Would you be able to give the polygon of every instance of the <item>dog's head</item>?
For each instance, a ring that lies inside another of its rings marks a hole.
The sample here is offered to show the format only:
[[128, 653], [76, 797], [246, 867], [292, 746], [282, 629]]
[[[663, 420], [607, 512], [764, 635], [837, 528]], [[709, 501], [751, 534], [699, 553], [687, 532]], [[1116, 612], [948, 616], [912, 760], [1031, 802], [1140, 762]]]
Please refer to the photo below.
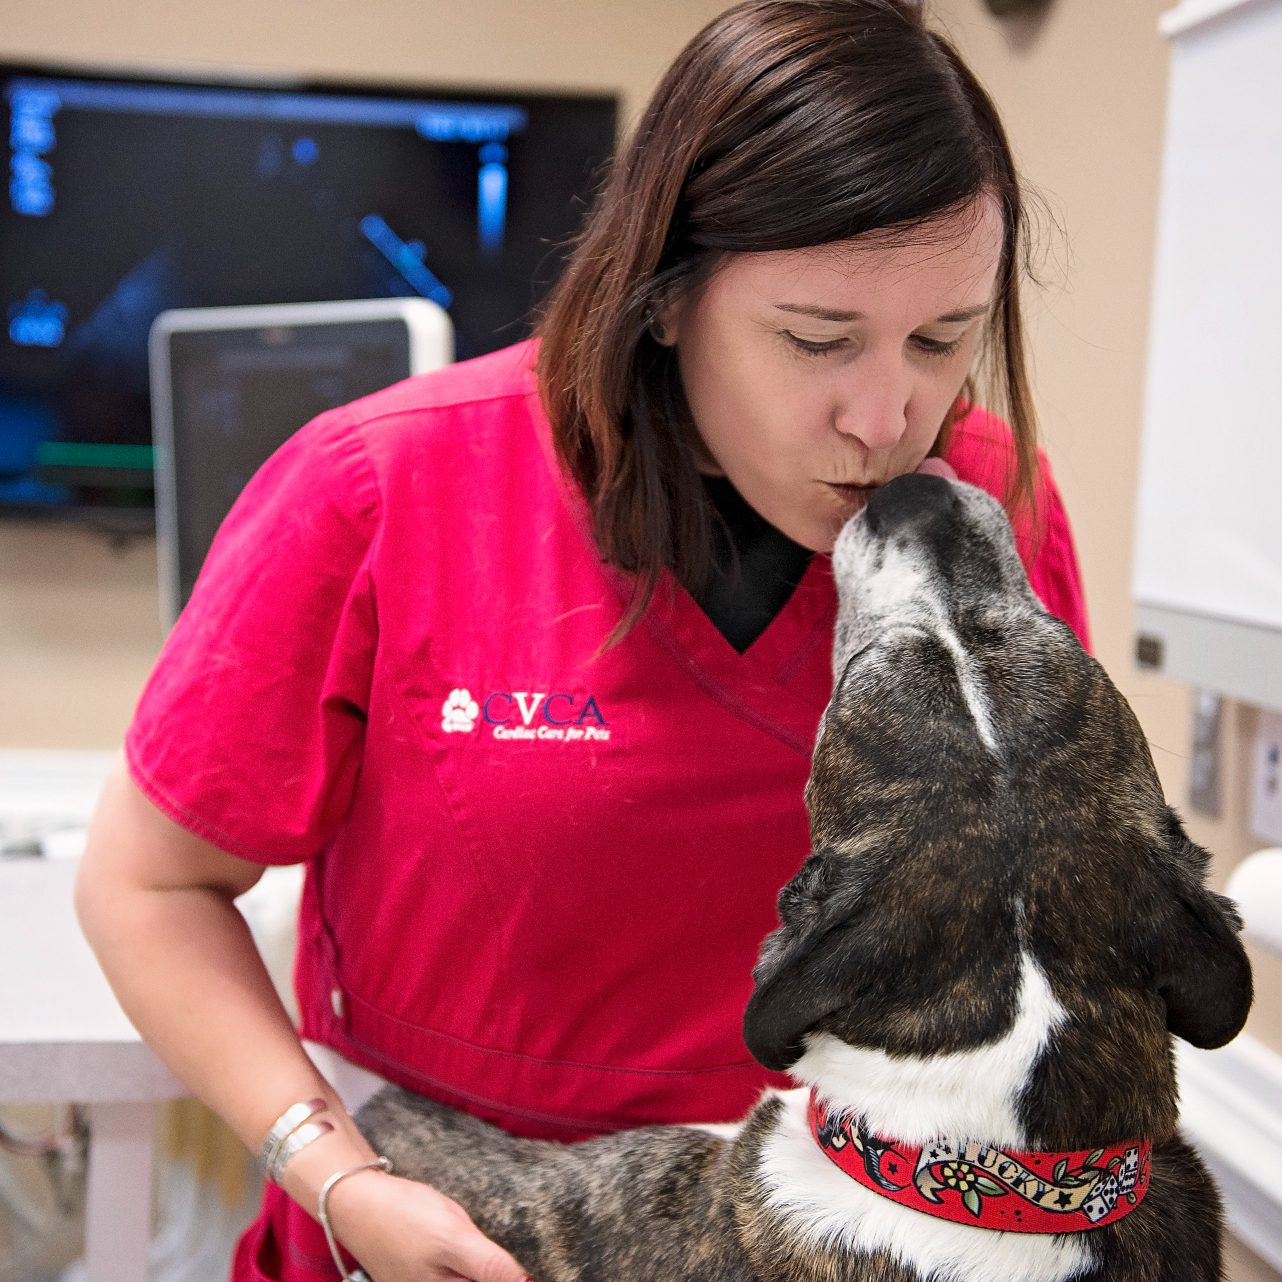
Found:
[[821, 1033], [848, 1046], [919, 1059], [984, 1047], [1005, 1037], [1023, 1016], [1030, 973], [1040, 977], [1046, 1025], [1017, 1104], [1024, 1131], [1050, 1142], [1088, 1117], [1125, 1127], [1138, 1112], [1153, 1134], [1174, 1126], [1175, 1103], [1168, 1032], [1205, 1047], [1223, 1044], [1240, 1030], [1251, 1000], [1250, 973], [1231, 904], [1204, 888], [1207, 854], [1191, 842], [1164, 800], [1143, 734], [1129, 707], [1068, 627], [1045, 612], [1028, 586], [1005, 514], [993, 498], [971, 487], [920, 474], [891, 482], [843, 531], [832, 556], [840, 603], [834, 653], [835, 689], [821, 726], [807, 792], [814, 852], [779, 897], [780, 926], [764, 944], [744, 1025], [747, 1046], [769, 1069], [791, 1068]]

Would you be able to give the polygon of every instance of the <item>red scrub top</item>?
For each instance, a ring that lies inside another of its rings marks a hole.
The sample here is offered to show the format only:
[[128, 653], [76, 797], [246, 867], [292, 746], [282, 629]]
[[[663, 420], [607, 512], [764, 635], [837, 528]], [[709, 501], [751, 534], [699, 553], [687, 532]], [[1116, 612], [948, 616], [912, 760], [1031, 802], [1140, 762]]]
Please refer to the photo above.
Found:
[[[774, 896], [809, 851], [803, 791], [815, 731], [829, 691], [834, 594], [827, 557], [816, 556], [784, 609], [742, 656], [733, 650], [685, 591], [666, 579], [641, 623], [611, 650], [599, 650], [625, 610], [631, 586], [596, 555], [583, 500], [557, 471], [533, 376], [534, 345], [524, 344], [393, 387], [313, 421], [264, 465], [222, 527], [195, 590], [148, 683], [125, 745], [134, 780], [169, 817], [229, 852], [265, 864], [308, 860], [296, 974], [304, 1034], [392, 1080], [530, 1136], [570, 1139], [643, 1123], [729, 1120], [744, 1114], [768, 1078], [743, 1047], [739, 1026], [758, 946], [774, 923]], [[320, 1229], [278, 1190], [269, 1189], [263, 1216], [241, 1243], [234, 1278], [308, 1282], [333, 1278]], [[1046, 476], [1046, 528], [1030, 571], [1043, 600], [1084, 635], [1081, 586], [1064, 512]], [[962, 477], [995, 486], [1010, 458], [1009, 430], [977, 409], [955, 429], [949, 459]]]

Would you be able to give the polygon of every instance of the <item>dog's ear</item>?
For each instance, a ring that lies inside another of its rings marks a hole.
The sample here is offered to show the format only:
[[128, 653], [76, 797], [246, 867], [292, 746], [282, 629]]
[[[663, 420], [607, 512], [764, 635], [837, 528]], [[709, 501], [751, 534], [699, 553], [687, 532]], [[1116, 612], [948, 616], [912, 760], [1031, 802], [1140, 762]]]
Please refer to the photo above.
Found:
[[803, 1036], [826, 1015], [850, 1002], [849, 984], [842, 981], [847, 969], [844, 962], [857, 909], [853, 906], [848, 869], [851, 858], [828, 850], [812, 854], [795, 877], [780, 891], [778, 904], [781, 926], [765, 940], [754, 976], [756, 985], [744, 1012], [743, 1040], [756, 1060], [771, 1071], [784, 1071], [804, 1053]]
[[1157, 990], [1165, 1004], [1168, 1031], [1200, 1048], [1220, 1047], [1236, 1036], [1246, 1021], [1253, 998], [1251, 967], [1239, 937], [1242, 922], [1231, 901], [1206, 889], [1201, 882], [1210, 855], [1186, 837], [1177, 817], [1171, 812], [1168, 830], [1176, 860], [1176, 882], [1170, 901], [1171, 906], [1155, 950], [1153, 975]]

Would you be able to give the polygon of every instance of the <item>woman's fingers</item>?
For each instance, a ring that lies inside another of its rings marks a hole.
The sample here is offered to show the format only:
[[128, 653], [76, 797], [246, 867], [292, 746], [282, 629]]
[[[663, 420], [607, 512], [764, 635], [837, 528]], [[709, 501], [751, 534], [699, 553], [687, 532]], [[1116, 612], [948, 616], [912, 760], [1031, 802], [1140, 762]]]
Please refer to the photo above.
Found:
[[460, 1235], [455, 1244], [456, 1255], [449, 1260], [450, 1267], [471, 1282], [529, 1282], [525, 1270], [517, 1261], [499, 1246], [485, 1237], [477, 1229], [470, 1235]]

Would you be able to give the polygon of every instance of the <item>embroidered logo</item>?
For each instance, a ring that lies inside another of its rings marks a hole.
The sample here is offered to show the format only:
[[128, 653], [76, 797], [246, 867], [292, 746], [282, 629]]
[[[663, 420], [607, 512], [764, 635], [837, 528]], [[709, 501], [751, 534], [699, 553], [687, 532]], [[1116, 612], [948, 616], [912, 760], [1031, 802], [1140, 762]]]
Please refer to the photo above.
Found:
[[468, 733], [479, 727], [488, 728], [493, 739], [504, 741], [532, 740], [571, 743], [601, 743], [611, 739], [611, 729], [595, 695], [539, 691], [494, 691], [487, 694], [479, 704], [465, 687], [452, 690], [442, 706], [442, 728], [448, 733]]
[[479, 706], [466, 688], [458, 688], [451, 691], [442, 706], [442, 729], [447, 733], [467, 733], [473, 730], [480, 712]]

